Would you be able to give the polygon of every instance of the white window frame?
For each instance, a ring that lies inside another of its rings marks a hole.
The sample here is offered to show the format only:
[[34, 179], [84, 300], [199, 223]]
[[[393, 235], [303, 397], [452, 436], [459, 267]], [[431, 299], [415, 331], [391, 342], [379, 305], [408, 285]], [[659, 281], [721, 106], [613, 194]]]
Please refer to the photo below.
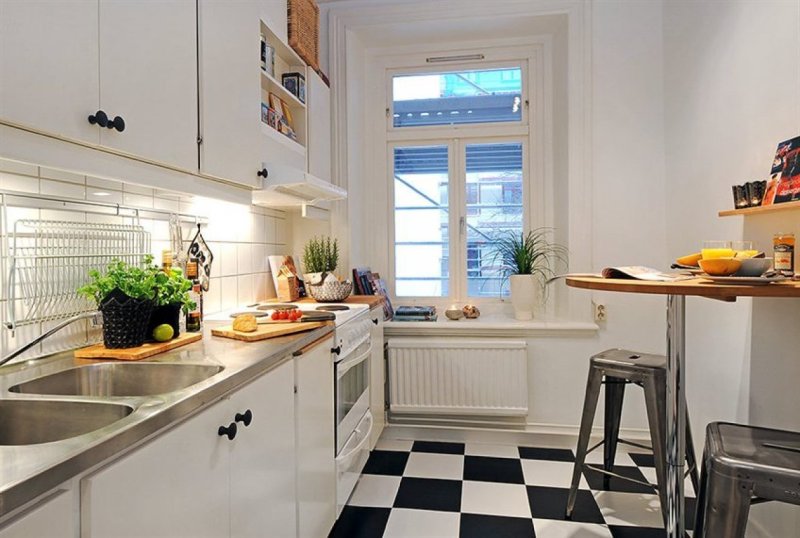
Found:
[[[391, 294], [400, 303], [419, 304], [434, 304], [441, 307], [454, 303], [470, 303], [480, 305], [503, 303], [509, 299], [467, 296], [466, 237], [459, 229], [459, 218], [466, 215], [465, 184], [465, 158], [467, 145], [509, 142], [521, 142], [523, 146], [523, 191], [525, 195], [523, 226], [525, 230], [543, 226], [552, 226], [552, 212], [546, 209], [553, 206], [548, 201], [548, 196], [552, 197], [553, 187], [547, 188], [546, 170], [552, 175], [552, 165], [546, 157], [545, 134], [550, 127], [547, 122], [550, 97], [544, 91], [548, 87], [544, 65], [544, 45], [492, 48], [483, 61], [426, 65], [423, 55], [418, 54], [392, 59], [402, 64], [397, 66], [390, 60], [385, 65], [386, 124], [382, 134], [385, 138], [386, 159], [383, 177], [387, 180], [386, 212], [389, 244], [388, 263], [388, 278]], [[447, 145], [450, 170], [450, 180], [448, 192], [450, 230], [459, 230], [455, 236], [451, 231], [449, 296], [397, 297], [395, 275], [394, 190], [394, 148], [401, 146]], [[520, 121], [468, 124], [448, 126], [415, 126], [393, 127], [392, 82], [394, 76], [446, 72], [461, 70], [482, 70], [517, 67], [522, 70], [522, 112]], [[424, 56], [448, 55], [432, 52]]]

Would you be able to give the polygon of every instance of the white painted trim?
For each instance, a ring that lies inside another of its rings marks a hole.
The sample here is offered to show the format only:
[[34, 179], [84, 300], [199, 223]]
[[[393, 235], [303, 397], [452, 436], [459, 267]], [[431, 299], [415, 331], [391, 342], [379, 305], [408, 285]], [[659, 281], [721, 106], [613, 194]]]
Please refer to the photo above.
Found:
[[391, 321], [384, 322], [384, 333], [385, 337], [396, 336], [428, 336], [441, 337], [446, 336], [463, 337], [467, 336], [474, 337], [593, 337], [597, 335], [599, 328], [595, 323], [589, 322], [565, 321], [519, 321], [505, 317], [498, 317], [490, 320], [466, 320], [452, 321], [440, 319], [435, 322], [413, 322]]
[[[382, 434], [381, 439], [487, 443], [520, 446], [547, 446], [557, 448], [568, 448], [574, 451], [577, 443], [579, 427], [575, 426], [531, 423], [524, 425], [524, 429], [515, 429], [508, 426], [486, 427], [426, 424], [414, 423], [397, 423], [390, 420]], [[628, 440], [649, 442], [649, 433], [645, 430], [621, 428], [620, 437]], [[602, 428], [593, 428], [591, 443], [601, 441], [603, 433]]]

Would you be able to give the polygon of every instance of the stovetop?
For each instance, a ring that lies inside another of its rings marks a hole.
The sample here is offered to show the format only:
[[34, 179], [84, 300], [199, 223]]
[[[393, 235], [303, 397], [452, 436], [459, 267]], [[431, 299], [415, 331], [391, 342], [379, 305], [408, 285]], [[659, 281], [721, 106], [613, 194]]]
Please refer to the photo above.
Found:
[[334, 324], [338, 327], [363, 313], [368, 312], [369, 306], [365, 304], [318, 303], [299, 302], [297, 303], [255, 303], [236, 308], [207, 316], [206, 320], [220, 320], [224, 321], [230, 319], [232, 314], [243, 313], [251, 313], [258, 316], [269, 316], [273, 310], [290, 307], [296, 307], [305, 312], [327, 312], [335, 316]]

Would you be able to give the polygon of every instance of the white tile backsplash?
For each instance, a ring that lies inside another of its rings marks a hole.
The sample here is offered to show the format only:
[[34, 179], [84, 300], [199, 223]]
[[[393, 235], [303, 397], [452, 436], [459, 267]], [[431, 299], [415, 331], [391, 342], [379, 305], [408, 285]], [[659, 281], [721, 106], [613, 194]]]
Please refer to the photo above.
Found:
[[[281, 211], [252, 206], [245, 206], [151, 189], [103, 178], [86, 177], [79, 174], [0, 159], [0, 188], [64, 198], [86, 199], [95, 202], [161, 209], [206, 217], [208, 223], [201, 230], [215, 256], [209, 290], [204, 296], [204, 312], [209, 314], [276, 297], [266, 256], [284, 253], [287, 229], [286, 215]], [[133, 224], [133, 218], [108, 214], [50, 209], [34, 209], [8, 206], [7, 215], [12, 230], [14, 222], [22, 218], [117, 224]], [[143, 219], [138, 222], [151, 234], [151, 250], [157, 263], [161, 261], [161, 250], [170, 247], [168, 221]], [[64, 349], [82, 344], [81, 340], [86, 331], [86, 324], [49, 339], [46, 349], [33, 349], [28, 355]], [[41, 327], [33, 325], [18, 329], [13, 339], [9, 330], [0, 327], [0, 345], [4, 354], [32, 339], [42, 331]], [[195, 226], [187, 224], [183, 228], [184, 244], [188, 246], [196, 231]], [[4, 285], [0, 293], [0, 322], [7, 319]], [[9, 251], [3, 247], [0, 256]], [[3, 283], [8, 275], [0, 275]], [[106, 192], [108, 196], [96, 196]]]

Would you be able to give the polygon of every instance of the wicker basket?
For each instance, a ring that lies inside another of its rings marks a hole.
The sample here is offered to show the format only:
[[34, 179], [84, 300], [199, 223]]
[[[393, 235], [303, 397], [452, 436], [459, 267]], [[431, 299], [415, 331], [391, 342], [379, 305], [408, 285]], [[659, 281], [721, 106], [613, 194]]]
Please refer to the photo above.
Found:
[[319, 72], [319, 9], [315, 0], [288, 0], [288, 30], [289, 44], [312, 69]]
[[103, 317], [103, 338], [105, 347], [109, 349], [130, 348], [142, 345], [146, 339], [149, 320], [154, 306], [153, 301], [144, 299], [134, 299], [127, 296], [118, 290], [114, 290], [98, 305]]
[[340, 302], [347, 298], [352, 293], [352, 283], [349, 281], [337, 282], [339, 281], [331, 281], [318, 285], [308, 285], [309, 294], [318, 302]]

